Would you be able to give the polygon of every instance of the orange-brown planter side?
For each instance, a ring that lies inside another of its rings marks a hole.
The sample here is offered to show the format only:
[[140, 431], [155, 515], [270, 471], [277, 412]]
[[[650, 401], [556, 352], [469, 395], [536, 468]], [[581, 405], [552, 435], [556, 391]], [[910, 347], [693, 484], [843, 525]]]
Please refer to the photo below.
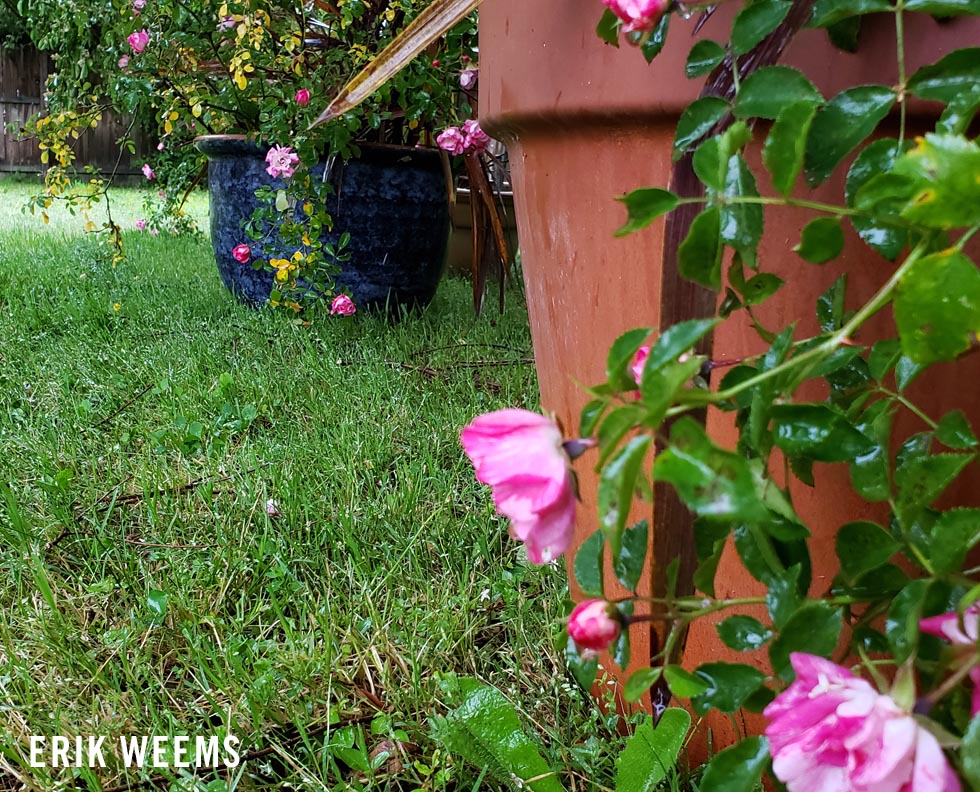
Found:
[[[490, 133], [508, 143], [534, 350], [543, 408], [554, 412], [570, 435], [576, 432], [580, 410], [587, 399], [580, 386], [602, 381], [606, 353], [613, 339], [630, 327], [659, 325], [663, 222], [620, 240], [611, 237], [626, 215], [614, 198], [640, 186], [666, 186], [670, 175], [673, 132], [679, 112], [699, 93], [702, 83], [684, 78], [684, 62], [692, 41], [693, 22], [674, 18], [665, 50], [649, 67], [636, 49], [606, 46], [596, 37], [595, 26], [603, 7], [597, 0], [491, 0], [481, 7], [481, 123]], [[815, 333], [814, 302], [844, 270], [849, 273], [849, 307], [857, 307], [887, 279], [895, 266], [866, 248], [849, 229], [844, 255], [824, 268], [808, 265], [791, 252], [809, 215], [799, 210], [783, 208], [769, 213], [759, 259], [763, 270], [779, 274], [790, 283], [758, 315], [769, 328], [799, 321], [799, 335]], [[828, 98], [851, 84], [896, 84], [894, 27], [885, 23], [866, 29], [860, 53], [853, 56], [830, 47], [823, 31], [803, 30], [788, 50], [783, 62], [803, 68]], [[858, 519], [882, 519], [882, 511], [853, 494], [845, 465], [817, 465], [815, 490], [795, 482], [792, 495], [802, 518], [813, 531], [814, 591], [825, 591], [836, 568], [833, 535], [840, 525]], [[934, 416], [959, 406], [980, 424], [980, 403], [969, 386], [980, 374], [980, 360], [934, 368], [912, 392]], [[940, 25], [930, 18], [913, 14], [905, 28], [913, 32], [906, 50], [909, 73], [953, 48], [980, 42], [980, 19], [958, 20]], [[715, 358], [733, 358], [757, 353], [766, 348], [745, 321], [735, 319], [724, 324], [715, 335]], [[723, 647], [706, 619], [692, 628], [684, 655], [687, 667], [714, 660], [747, 660]], [[750, 596], [761, 591], [729, 551], [718, 569], [717, 596]], [[579, 461], [583, 506], [576, 527], [576, 545], [598, 528], [595, 505], [596, 479], [585, 456]], [[980, 466], [974, 465], [946, 497], [949, 504], [980, 505]], [[710, 412], [707, 427], [716, 441], [731, 448], [737, 439], [731, 415]], [[700, 35], [724, 41], [736, 6], [720, 7]], [[807, 197], [835, 203], [842, 202], [843, 178], [839, 174]], [[643, 665], [652, 652], [648, 632], [634, 629], [634, 666]], [[860, 336], [863, 341], [892, 331], [890, 312], [884, 312]], [[715, 749], [734, 737], [728, 720], [710, 721]], [[931, 108], [915, 105], [911, 129], [926, 130]], [[750, 163], [761, 176], [758, 145], [749, 150]], [[905, 415], [899, 431], [922, 428]], [[805, 397], [819, 399], [825, 395], [812, 389]], [[758, 732], [760, 718], [745, 726]], [[764, 656], [747, 658], [764, 666]]]

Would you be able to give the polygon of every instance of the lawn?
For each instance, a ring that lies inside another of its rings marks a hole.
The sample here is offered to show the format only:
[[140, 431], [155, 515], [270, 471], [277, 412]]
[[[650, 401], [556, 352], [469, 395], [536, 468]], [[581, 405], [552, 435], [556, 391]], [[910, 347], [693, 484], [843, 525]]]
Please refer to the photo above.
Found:
[[[602, 749], [594, 734], [602, 719], [570, 681], [555, 640], [566, 597], [564, 569], [528, 565], [458, 446], [458, 430], [477, 413], [515, 404], [536, 409], [537, 395], [523, 295], [511, 288], [505, 315], [472, 316], [466, 282], [446, 280], [427, 312], [394, 325], [370, 316], [319, 319], [301, 328], [286, 314], [237, 306], [218, 280], [207, 239], [124, 233], [127, 259], [114, 269], [78, 219], [55, 211], [48, 226], [19, 212], [31, 187], [0, 182], [0, 486], [2, 621], [0, 625], [0, 704], [4, 726], [0, 788], [110, 790], [151, 784], [168, 789], [497, 789], [497, 784], [434, 742], [427, 718], [446, 711], [456, 676], [473, 675], [500, 688], [518, 708], [549, 760], [571, 782], [592, 771]], [[126, 735], [216, 735], [239, 737], [244, 763], [219, 773], [126, 768], [108, 751], [106, 769], [27, 768], [29, 735], [105, 735], [110, 746]], [[116, 217], [126, 230], [141, 213], [137, 191], [118, 191]], [[203, 195], [191, 205], [196, 217], [207, 216]]]

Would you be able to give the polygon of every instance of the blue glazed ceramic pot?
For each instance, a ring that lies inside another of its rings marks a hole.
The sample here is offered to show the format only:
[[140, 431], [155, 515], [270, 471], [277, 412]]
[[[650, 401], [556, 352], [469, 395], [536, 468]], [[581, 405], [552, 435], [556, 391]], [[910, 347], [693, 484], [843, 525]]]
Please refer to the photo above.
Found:
[[[358, 308], [385, 310], [397, 316], [402, 308], [424, 307], [431, 301], [445, 266], [450, 226], [447, 180], [438, 150], [384, 145], [362, 145], [360, 158], [334, 164], [330, 177], [334, 187], [327, 209], [333, 220], [333, 231], [323, 235], [323, 241], [336, 243], [344, 232], [350, 233], [349, 260], [344, 262], [336, 283], [349, 289]], [[275, 281], [273, 272], [237, 262], [231, 254], [236, 245], [248, 242], [242, 228], [259, 204], [254, 192], [263, 185], [278, 187], [284, 183], [266, 174], [265, 149], [241, 136], [222, 135], [197, 138], [194, 145], [208, 157], [211, 240], [220, 276], [227, 288], [242, 302], [257, 307], [266, 303]]]

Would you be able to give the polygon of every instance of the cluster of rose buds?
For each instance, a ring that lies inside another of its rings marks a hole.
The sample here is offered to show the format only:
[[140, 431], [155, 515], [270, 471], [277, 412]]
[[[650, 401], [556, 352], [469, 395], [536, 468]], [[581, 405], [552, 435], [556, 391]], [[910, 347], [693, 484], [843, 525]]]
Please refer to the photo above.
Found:
[[487, 150], [490, 142], [489, 136], [481, 129], [478, 120], [468, 120], [460, 127], [450, 127], [444, 130], [437, 138], [437, 143], [439, 147], [454, 155], [467, 154], [479, 154]]

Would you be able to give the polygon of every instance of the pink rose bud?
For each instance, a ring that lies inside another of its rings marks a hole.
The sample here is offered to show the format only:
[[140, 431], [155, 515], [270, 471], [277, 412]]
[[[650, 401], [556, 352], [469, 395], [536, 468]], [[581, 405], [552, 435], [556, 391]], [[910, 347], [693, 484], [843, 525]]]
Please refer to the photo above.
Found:
[[140, 12], [146, 5], [146, 0], [134, 0], [133, 4], [132, 9], [134, 16], [139, 16]]
[[601, 0], [623, 23], [622, 28], [624, 32], [644, 31], [652, 31], [660, 21], [661, 17], [667, 12], [670, 5], [670, 0]]
[[151, 180], [155, 178], [155, 173], [149, 164], [144, 164], [141, 169], [142, 172], [146, 179]]
[[164, 150], [164, 142], [160, 141], [157, 146], [157, 150], [161, 152]]
[[606, 651], [617, 638], [622, 628], [621, 618], [613, 604], [601, 599], [591, 599], [577, 605], [570, 615], [566, 629], [578, 649], [593, 652]]
[[307, 106], [310, 101], [310, 91], [304, 88], [298, 90], [295, 95], [295, 101], [298, 105], [303, 106]]
[[140, 231], [144, 231], [146, 227], [146, 221], [143, 219], [137, 219], [134, 224], [135, 228]]
[[152, 228], [149, 233], [153, 236], [158, 236], [160, 231], [156, 228]]
[[[976, 650], [980, 628], [980, 602], [966, 609], [961, 620], [956, 611], [920, 620], [920, 631], [944, 639], [959, 649], [967, 653]], [[969, 673], [973, 685], [972, 706], [971, 716], [974, 717], [980, 714], [980, 667], [975, 666]]]
[[251, 258], [251, 251], [249, 246], [245, 244], [238, 244], [232, 251], [232, 255], [239, 263], [244, 264], [248, 263]]
[[789, 657], [797, 679], [763, 711], [770, 722], [765, 731], [773, 761], [773, 773], [792, 792], [823, 792], [828, 789], [883, 792], [961, 792], [961, 787], [936, 738], [890, 697], [880, 693], [865, 680], [855, 676], [849, 670], [817, 656], [793, 652]]
[[461, 432], [462, 446], [474, 465], [477, 480], [490, 486], [498, 513], [510, 519], [512, 536], [526, 544], [528, 558], [535, 564], [547, 563], [564, 553], [571, 541], [576, 507], [576, 490], [569, 459], [562, 446], [562, 435], [555, 422], [536, 413], [520, 409], [506, 409], [479, 416]]
[[300, 161], [298, 155], [294, 153], [290, 147], [284, 147], [277, 145], [269, 150], [265, 159], [267, 163], [266, 171], [271, 177], [275, 178], [280, 176], [284, 178], [289, 178], [295, 173], [296, 167]]
[[466, 149], [466, 142], [464, 133], [457, 127], [449, 127], [437, 136], [436, 141], [438, 146], [443, 149], [454, 155], [458, 155], [463, 154]]
[[149, 41], [149, 33], [144, 29], [129, 35], [127, 39], [134, 53], [138, 54], [144, 51]]
[[490, 144], [490, 137], [481, 129], [478, 120], [467, 120], [462, 127], [462, 132], [465, 138], [464, 145], [466, 152], [478, 154], [484, 152]]
[[464, 64], [470, 60], [469, 56], [465, 55], [461, 55], [461, 60]]
[[478, 71], [474, 69], [468, 69], [461, 72], [460, 77], [460, 85], [463, 90], [469, 90], [475, 86], [478, 78]]
[[340, 294], [335, 297], [331, 304], [330, 311], [331, 315], [349, 316], [356, 313], [356, 306], [350, 297], [344, 294]]
[[118, 64], [119, 68], [123, 69], [127, 68], [130, 60], [130, 55], [124, 55], [119, 59]]
[[431, 64], [433, 68], [438, 68], [440, 65], [440, 61], [438, 60], [433, 60]]
[[648, 344], [639, 348], [634, 359], [631, 369], [632, 375], [638, 387], [640, 385], [643, 372], [646, 361], [648, 359], [651, 348]]

